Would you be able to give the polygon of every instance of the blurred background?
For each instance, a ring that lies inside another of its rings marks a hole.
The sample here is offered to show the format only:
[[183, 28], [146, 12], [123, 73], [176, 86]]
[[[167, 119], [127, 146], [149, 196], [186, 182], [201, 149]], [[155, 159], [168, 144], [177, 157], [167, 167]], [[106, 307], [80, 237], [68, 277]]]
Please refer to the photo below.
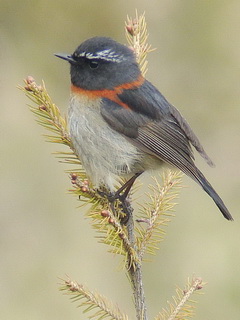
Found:
[[[170, 0], [92, 1], [1, 0], [0, 5], [0, 103], [0, 172], [1, 176], [0, 193], [0, 279], [0, 311], [2, 319], [21, 320], [85, 319], [80, 310], [58, 291], [59, 277], [68, 276], [109, 297], [134, 319], [131, 291], [124, 273], [118, 270], [119, 259], [106, 252], [108, 248], [98, 243], [89, 223], [84, 217], [84, 210], [77, 208], [79, 204], [74, 197], [66, 194], [71, 185], [65, 170], [67, 166], [59, 163], [51, 153], [58, 150], [58, 146], [45, 143], [43, 136], [44, 130], [37, 125], [27, 106], [29, 100], [16, 88], [26, 76], [32, 75], [39, 83], [43, 78], [50, 94], [63, 113], [67, 112], [69, 92], [69, 65], [53, 57], [55, 52], [71, 53], [83, 40], [96, 35], [109, 36], [125, 44], [124, 23], [127, 15], [134, 16], [136, 7], [139, 13], [146, 11], [150, 44], [158, 49], [149, 55], [149, 68], [147, 76], [182, 113], [188, 120], [216, 165], [214, 169], [209, 168], [202, 159], [197, 158], [197, 163], [224, 200], [235, 219], [233, 223], [226, 221], [211, 200], [196, 184], [185, 176], [175, 217], [169, 226], [167, 236], [153, 262], [144, 264], [144, 278], [149, 317], [153, 318], [174, 292], [175, 285], [184, 286], [188, 276], [200, 276], [208, 283], [202, 296], [197, 297], [198, 301], [196, 319], [239, 319], [240, 309], [240, 266], [239, 234], [240, 174], [239, 166], [240, 146], [240, 92], [239, 88], [240, 70], [240, 22], [239, 18], [240, 4], [239, 0], [205, 1]], [[145, 185], [149, 180], [149, 173], [141, 177]]]

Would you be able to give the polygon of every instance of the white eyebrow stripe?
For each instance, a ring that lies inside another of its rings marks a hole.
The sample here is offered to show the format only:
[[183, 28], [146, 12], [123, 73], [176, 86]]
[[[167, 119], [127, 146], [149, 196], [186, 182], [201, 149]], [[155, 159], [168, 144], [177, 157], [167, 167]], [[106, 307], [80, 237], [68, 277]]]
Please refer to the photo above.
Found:
[[126, 59], [123, 57], [125, 56], [117, 54], [116, 52], [110, 49], [106, 49], [101, 51], [95, 53], [95, 54], [88, 52], [82, 52], [76, 56], [81, 57], [85, 57], [88, 59], [99, 59], [107, 61], [115, 62], [119, 63]]

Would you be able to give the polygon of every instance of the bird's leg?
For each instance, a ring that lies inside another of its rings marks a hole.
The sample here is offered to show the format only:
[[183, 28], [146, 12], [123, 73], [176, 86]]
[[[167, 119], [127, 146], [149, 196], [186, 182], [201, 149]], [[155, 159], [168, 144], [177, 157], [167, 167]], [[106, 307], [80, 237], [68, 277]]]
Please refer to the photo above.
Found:
[[122, 224], [126, 224], [128, 220], [130, 215], [131, 215], [133, 210], [131, 206], [130, 202], [128, 199], [128, 195], [135, 181], [143, 172], [138, 172], [140, 173], [137, 173], [133, 176], [125, 183], [114, 193], [106, 193], [108, 192], [97, 190], [101, 197], [102, 196], [106, 196], [111, 205], [112, 209], [114, 207], [114, 203], [117, 199], [121, 202], [122, 210], [126, 215], [125, 217], [121, 219]]
[[[140, 173], [137, 173], [126, 182], [123, 186], [119, 188], [113, 196], [116, 199], [114, 200], [118, 199], [122, 202], [123, 201], [126, 199], [135, 181], [143, 172], [138, 172]], [[121, 193], [124, 191], [124, 192], [122, 195]]]
[[126, 182], [123, 186], [119, 188], [113, 196], [114, 198], [114, 200], [119, 199], [121, 203], [123, 212], [126, 214], [124, 218], [121, 220], [122, 224], [126, 224], [128, 222], [129, 218], [133, 211], [130, 202], [128, 198], [128, 195], [135, 181], [143, 172], [138, 172], [140, 173], [137, 173]]

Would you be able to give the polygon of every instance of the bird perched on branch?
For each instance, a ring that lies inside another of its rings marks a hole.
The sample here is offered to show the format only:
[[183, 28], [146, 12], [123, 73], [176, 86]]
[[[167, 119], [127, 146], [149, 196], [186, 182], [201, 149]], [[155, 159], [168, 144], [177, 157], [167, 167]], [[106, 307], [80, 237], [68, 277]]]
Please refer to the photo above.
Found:
[[211, 167], [213, 164], [187, 122], [176, 108], [168, 102], [162, 94], [148, 81], [141, 74], [134, 52], [126, 46], [106, 37], [95, 37], [85, 41], [77, 48], [73, 54], [56, 54], [56, 56], [69, 62], [71, 69], [71, 96], [69, 110], [69, 119], [70, 133], [73, 144], [92, 183], [97, 186], [104, 185], [112, 191], [117, 177], [129, 177], [128, 182], [115, 193], [115, 198], [126, 199], [132, 185], [137, 177], [146, 170], [159, 167], [165, 162], [179, 169], [193, 179], [206, 191], [216, 204], [226, 219], [234, 220], [222, 200], [201, 172], [194, 163], [194, 158], [191, 146], [195, 148]]

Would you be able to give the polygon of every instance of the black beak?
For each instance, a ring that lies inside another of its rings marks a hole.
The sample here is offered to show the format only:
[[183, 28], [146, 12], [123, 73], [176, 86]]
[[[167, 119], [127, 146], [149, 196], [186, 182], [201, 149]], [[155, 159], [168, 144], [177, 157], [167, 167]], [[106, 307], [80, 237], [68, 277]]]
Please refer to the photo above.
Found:
[[54, 54], [55, 56], [60, 58], [66, 60], [71, 63], [75, 63], [77, 62], [73, 59], [72, 55], [59, 53], [60, 54], [56, 53], [58, 54]]

